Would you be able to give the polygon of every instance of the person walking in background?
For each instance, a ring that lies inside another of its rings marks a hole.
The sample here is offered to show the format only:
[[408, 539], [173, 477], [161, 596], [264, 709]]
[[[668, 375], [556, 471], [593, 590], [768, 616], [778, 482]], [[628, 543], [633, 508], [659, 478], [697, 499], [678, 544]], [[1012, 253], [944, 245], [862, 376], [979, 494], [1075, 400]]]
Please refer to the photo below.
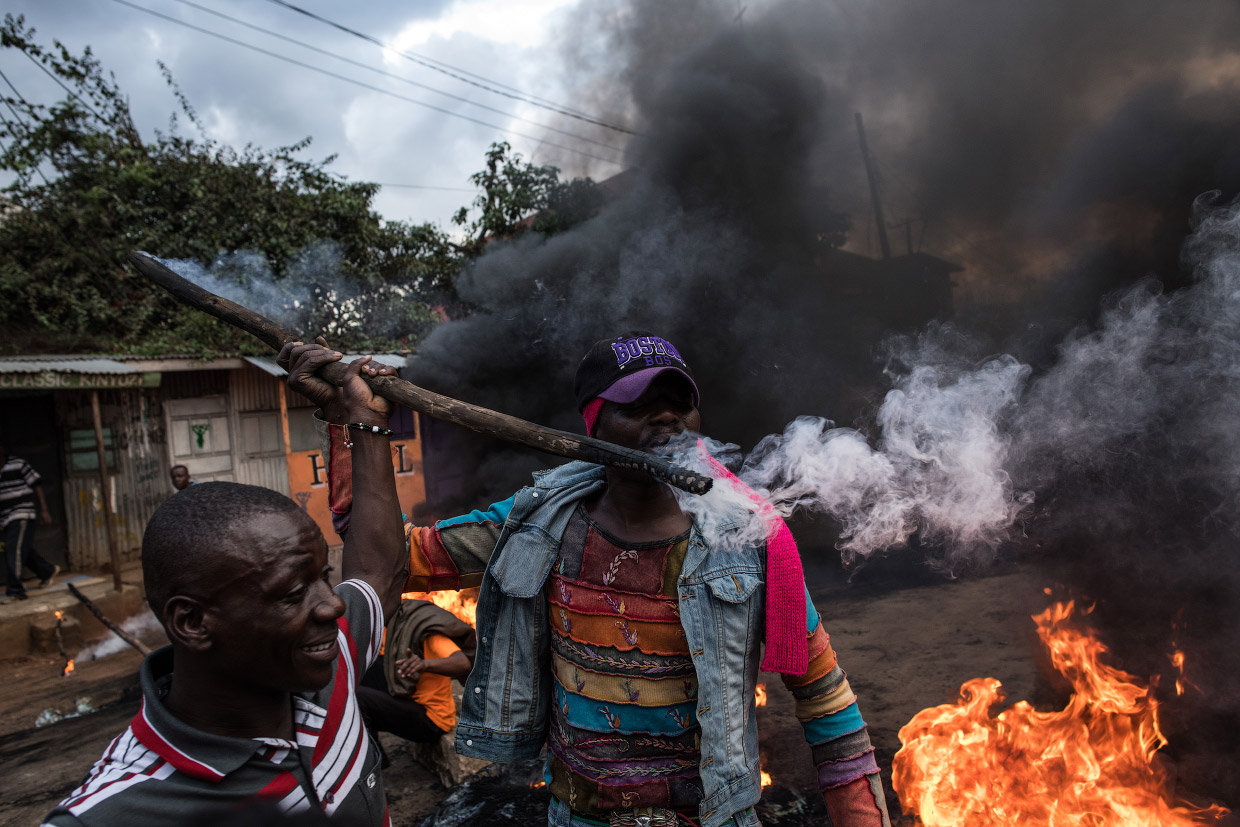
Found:
[[28, 598], [21, 578], [23, 566], [28, 567], [41, 579], [38, 588], [47, 588], [61, 569], [43, 558], [34, 548], [35, 519], [46, 526], [53, 522], [41, 485], [41, 477], [26, 460], [16, 457], [8, 457], [5, 445], [0, 441], [0, 541], [5, 562], [6, 580], [5, 597], [0, 601], [5, 603]]

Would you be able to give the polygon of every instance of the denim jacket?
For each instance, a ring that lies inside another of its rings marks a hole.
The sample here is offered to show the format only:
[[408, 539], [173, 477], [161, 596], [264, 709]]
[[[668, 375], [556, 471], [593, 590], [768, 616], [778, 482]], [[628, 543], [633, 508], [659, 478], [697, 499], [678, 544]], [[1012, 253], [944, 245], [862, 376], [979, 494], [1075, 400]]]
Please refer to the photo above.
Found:
[[[604, 468], [582, 462], [574, 462], [535, 475], [534, 485], [519, 491], [483, 577], [478, 606], [478, 650], [474, 668], [467, 681], [456, 733], [456, 749], [460, 754], [501, 762], [536, 756], [547, 740], [552, 677], [547, 602], [542, 591], [570, 518], [579, 501], [604, 487]], [[700, 776], [704, 791], [699, 813], [703, 827], [715, 827], [759, 801], [761, 793], [758, 742], [754, 702], [764, 618], [764, 546], [713, 550], [695, 524], [679, 580], [680, 617], [697, 673], [701, 749]]]

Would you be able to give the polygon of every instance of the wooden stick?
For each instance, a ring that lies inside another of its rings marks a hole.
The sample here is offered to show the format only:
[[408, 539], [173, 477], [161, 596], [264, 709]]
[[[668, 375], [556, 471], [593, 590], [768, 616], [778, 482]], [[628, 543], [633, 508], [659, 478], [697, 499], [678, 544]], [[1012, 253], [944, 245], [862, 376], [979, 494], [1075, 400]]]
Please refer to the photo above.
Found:
[[105, 616], [100, 608], [91, 600], [84, 595], [71, 583], [67, 583], [68, 588], [75, 598], [85, 605], [88, 610], [102, 623], [125, 642], [136, 649], [144, 656], [151, 653], [151, 649], [135, 637]]
[[[362, 375], [377, 395], [421, 413], [500, 439], [529, 447], [558, 456], [642, 472], [685, 491], [701, 495], [710, 490], [712, 478], [675, 465], [656, 455], [615, 445], [604, 441], [544, 427], [504, 414], [434, 393], [393, 376], [369, 377]], [[272, 321], [238, 304], [209, 292], [178, 275], [148, 254], [131, 251], [128, 261], [145, 276], [185, 303], [250, 333], [278, 352], [288, 341], [303, 341]], [[336, 386], [344, 385], [347, 366], [342, 362], [334, 362], [320, 369], [318, 375]]]
[[112, 513], [111, 484], [108, 473], [106, 453], [103, 436], [99, 395], [98, 390], [92, 390], [90, 399], [98, 460], [102, 503], [105, 522], [108, 532], [110, 559], [113, 572], [114, 589], [119, 592], [123, 589], [120, 552], [116, 521]]

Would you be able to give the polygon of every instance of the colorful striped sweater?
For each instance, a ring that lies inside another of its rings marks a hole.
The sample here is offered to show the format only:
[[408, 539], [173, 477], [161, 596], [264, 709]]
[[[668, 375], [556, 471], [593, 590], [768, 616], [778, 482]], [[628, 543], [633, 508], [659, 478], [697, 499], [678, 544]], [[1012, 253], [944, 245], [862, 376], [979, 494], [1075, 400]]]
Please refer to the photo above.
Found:
[[665, 541], [632, 544], [611, 536], [592, 521], [580, 504], [568, 524], [546, 589], [551, 619], [555, 701], [551, 714], [547, 779], [552, 793], [579, 814], [598, 816], [612, 809], [642, 806], [672, 807], [695, 819], [703, 793], [698, 774], [700, 731], [696, 718], [697, 677], [679, 619], [676, 585], [688, 544], [688, 532]]
[[[680, 774], [679, 761], [691, 760], [697, 751], [688, 734], [697, 732], [693, 703], [675, 703], [675, 692], [659, 692], [655, 700], [668, 701], [654, 717], [642, 703], [623, 701], [624, 677], [631, 677], [633, 658], [638, 656], [665, 680], [697, 682], [682, 671], [683, 633], [672, 629], [663, 612], [674, 614], [674, 602], [663, 589], [666, 582], [674, 586], [682, 557], [671, 542], [662, 544], [662, 571], [642, 570], [635, 583], [627, 578], [640, 567], [623, 562], [611, 573], [617, 555], [592, 564], [589, 583], [582, 583], [585, 559], [577, 573], [557, 562], [547, 592], [553, 628], [553, 661], [556, 665], [557, 721], [565, 730], [552, 733], [552, 792], [573, 804], [567, 779], [589, 775], [591, 750], [604, 744], [591, 741], [584, 750], [573, 745], [584, 733], [611, 729], [655, 735], [668, 742], [643, 752], [678, 783], [666, 785], [669, 805], [679, 807], [695, 766]], [[811, 749], [827, 810], [835, 827], [889, 827], [879, 772], [863, 718], [826, 631], [806, 591], [806, 631], [810, 661], [805, 675], [781, 677], [794, 698], [796, 713]], [[516, 497], [427, 527], [406, 526], [410, 556], [409, 590], [459, 589], [478, 585]], [[595, 772], [595, 792], [575, 799], [583, 814], [635, 800], [598, 796], [599, 777]], [[578, 603], [587, 596], [562, 592], [585, 588], [598, 603], [598, 614], [587, 614]], [[579, 692], [576, 687], [583, 669], [594, 674], [598, 692], [608, 699], [592, 697], [589, 684]], [[574, 539], [568, 531], [561, 547], [561, 563], [572, 558], [564, 547]], [[639, 716], [635, 724], [620, 716], [630, 708]], [[618, 614], [621, 589], [624, 593], [626, 622]], [[632, 686], [649, 692], [656, 684], [652, 681]], [[566, 766], [565, 756], [581, 759], [576, 767]], [[661, 714], [658, 727], [649, 722]], [[605, 595], [617, 602], [614, 610]]]

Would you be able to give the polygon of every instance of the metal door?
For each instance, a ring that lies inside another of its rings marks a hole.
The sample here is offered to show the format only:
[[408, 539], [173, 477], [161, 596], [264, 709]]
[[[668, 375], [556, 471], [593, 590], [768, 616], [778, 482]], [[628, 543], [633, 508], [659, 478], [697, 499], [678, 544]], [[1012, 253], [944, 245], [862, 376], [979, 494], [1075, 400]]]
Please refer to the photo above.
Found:
[[234, 481], [232, 446], [226, 396], [209, 396], [196, 398], [169, 400], [164, 403], [167, 426], [170, 466], [182, 464], [188, 468], [191, 478], [197, 482], [213, 480]]

